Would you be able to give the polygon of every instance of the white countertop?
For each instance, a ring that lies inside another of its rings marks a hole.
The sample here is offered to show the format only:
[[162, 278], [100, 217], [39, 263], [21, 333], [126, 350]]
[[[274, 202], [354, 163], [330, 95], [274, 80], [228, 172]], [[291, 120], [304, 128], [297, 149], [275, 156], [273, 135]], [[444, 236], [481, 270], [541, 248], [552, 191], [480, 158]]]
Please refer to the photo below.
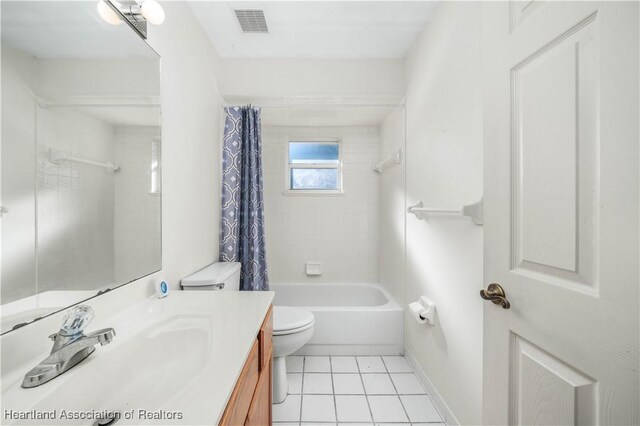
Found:
[[[20, 387], [23, 375], [48, 355], [48, 351], [36, 354], [8, 371], [2, 371], [2, 424], [92, 424], [93, 420], [81, 419], [60, 421], [60, 410], [92, 411], [113, 410], [123, 413], [136, 409], [136, 415], [132, 419], [121, 418], [116, 424], [184, 424], [191, 425], [218, 424], [274, 296], [273, 292], [198, 291], [186, 292], [176, 291], [164, 299], [147, 299], [110, 318], [97, 318], [88, 328], [87, 332], [106, 327], [114, 327], [116, 336], [111, 344], [97, 347], [95, 352], [78, 365], [62, 375], [36, 388], [24, 389]], [[6, 420], [4, 410], [29, 411], [57, 410], [56, 419], [48, 421]], [[182, 419], [143, 420], [137, 416], [139, 409], [155, 412], [181, 412]]]

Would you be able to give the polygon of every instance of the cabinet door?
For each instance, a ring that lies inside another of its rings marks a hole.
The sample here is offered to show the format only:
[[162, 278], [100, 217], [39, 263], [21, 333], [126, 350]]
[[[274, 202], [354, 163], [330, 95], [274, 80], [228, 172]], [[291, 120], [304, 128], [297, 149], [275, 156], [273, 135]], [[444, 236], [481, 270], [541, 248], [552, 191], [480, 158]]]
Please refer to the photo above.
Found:
[[272, 406], [271, 402], [271, 362], [268, 362], [265, 369], [262, 371], [248, 414], [245, 425], [258, 426], [270, 425], [272, 416], [271, 413]]
[[248, 358], [237, 382], [221, 421], [219, 425], [243, 425], [245, 422], [259, 377], [259, 356], [258, 341], [256, 338]]
[[268, 312], [262, 325], [258, 336], [260, 347], [260, 371], [262, 372], [266, 365], [271, 362], [272, 350], [273, 319], [272, 313], [273, 309], [271, 305]]

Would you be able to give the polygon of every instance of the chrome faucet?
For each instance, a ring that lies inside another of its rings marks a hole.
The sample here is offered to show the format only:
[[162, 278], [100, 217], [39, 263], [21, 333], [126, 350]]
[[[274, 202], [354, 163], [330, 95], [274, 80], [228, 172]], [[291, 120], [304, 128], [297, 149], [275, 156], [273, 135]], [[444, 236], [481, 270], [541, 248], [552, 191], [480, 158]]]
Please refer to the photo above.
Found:
[[82, 332], [86, 326], [94, 317], [93, 309], [86, 305], [79, 305], [69, 311], [65, 317], [59, 332], [48, 337], [54, 341], [50, 355], [25, 375], [22, 384], [22, 388], [29, 388], [41, 385], [64, 373], [85, 359], [94, 351], [97, 344], [104, 345], [109, 344], [113, 339], [115, 332], [113, 328], [102, 329], [86, 335]]

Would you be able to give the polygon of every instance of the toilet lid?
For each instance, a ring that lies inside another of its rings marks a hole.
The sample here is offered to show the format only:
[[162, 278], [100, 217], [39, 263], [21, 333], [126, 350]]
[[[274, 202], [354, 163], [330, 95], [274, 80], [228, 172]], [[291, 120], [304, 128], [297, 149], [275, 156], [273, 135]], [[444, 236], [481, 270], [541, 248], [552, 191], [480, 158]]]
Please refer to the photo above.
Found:
[[273, 311], [273, 328], [274, 334], [281, 332], [293, 330], [307, 326], [314, 322], [314, 317], [311, 312], [292, 307], [284, 306], [274, 306]]

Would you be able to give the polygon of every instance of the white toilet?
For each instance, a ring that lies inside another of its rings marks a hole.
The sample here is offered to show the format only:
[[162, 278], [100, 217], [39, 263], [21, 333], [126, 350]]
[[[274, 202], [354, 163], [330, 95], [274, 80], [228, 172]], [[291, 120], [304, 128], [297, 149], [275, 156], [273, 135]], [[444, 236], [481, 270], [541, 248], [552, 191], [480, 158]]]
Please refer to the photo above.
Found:
[[311, 312], [292, 307], [284, 306], [274, 306], [273, 311], [273, 403], [280, 403], [284, 401], [287, 395], [288, 387], [286, 372], [286, 357], [302, 347], [309, 341], [313, 334], [314, 328], [314, 317]]
[[[305, 345], [313, 335], [314, 317], [312, 313], [301, 309], [285, 306], [274, 306], [273, 311], [273, 403], [282, 403], [287, 396], [288, 386], [286, 372], [286, 357]], [[241, 264], [237, 262], [219, 262], [208, 266], [201, 270], [181, 280], [181, 288], [188, 291], [197, 290], [239, 290]]]

